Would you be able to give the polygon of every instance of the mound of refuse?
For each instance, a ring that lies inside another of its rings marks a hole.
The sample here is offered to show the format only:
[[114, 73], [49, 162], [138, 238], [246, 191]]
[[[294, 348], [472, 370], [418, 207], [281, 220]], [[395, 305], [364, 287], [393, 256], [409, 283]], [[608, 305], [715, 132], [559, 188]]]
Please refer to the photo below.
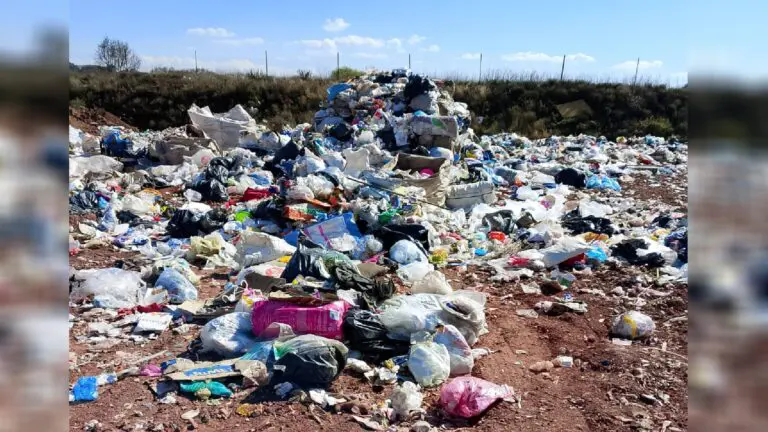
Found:
[[[120, 339], [145, 340], [163, 332], [199, 325], [199, 336], [184, 355], [140, 372], [199, 399], [231, 398], [244, 389], [268, 388], [284, 399], [303, 391], [322, 408], [342, 402], [324, 390], [347, 368], [374, 385], [392, 385], [391, 416], [404, 418], [422, 408], [421, 388], [441, 387], [439, 404], [448, 415], [475, 418], [499, 400], [514, 399], [513, 388], [472, 377], [474, 366], [489, 351], [481, 348], [487, 332], [485, 293], [455, 289], [442, 271], [448, 267], [484, 266], [492, 270], [491, 281], [510, 282], [542, 275], [549, 281], [539, 289], [551, 298], [536, 305], [538, 314], [587, 313], [587, 305], [574, 299], [567, 287], [577, 278], [572, 271], [609, 265], [655, 267], [672, 281], [687, 281], [687, 214], [662, 210], [646, 221], [636, 214], [634, 198], [622, 196], [622, 184], [634, 177], [672, 175], [687, 166], [687, 144], [652, 136], [614, 139], [584, 135], [533, 140], [511, 133], [478, 137], [472, 132], [468, 105], [453, 100], [441, 83], [399, 69], [330, 86], [327, 98], [310, 122], [274, 131], [257, 122], [240, 104], [223, 114], [193, 105], [189, 108], [190, 126], [142, 133], [107, 125], [96, 136], [70, 126], [70, 210], [79, 220], [70, 232], [70, 255], [104, 244], [139, 255], [140, 266], [72, 270], [70, 296], [73, 310], [112, 310], [107, 320], [88, 324], [98, 344]], [[636, 312], [616, 317], [615, 334], [628, 340], [644, 338], [654, 330], [649, 317]], [[79, 379], [69, 393], [71, 402], [96, 400], [99, 387], [124, 378], [117, 373]], [[200, 272], [226, 273], [227, 281], [214, 297], [203, 297]], [[170, 397], [158, 391], [157, 400]]]

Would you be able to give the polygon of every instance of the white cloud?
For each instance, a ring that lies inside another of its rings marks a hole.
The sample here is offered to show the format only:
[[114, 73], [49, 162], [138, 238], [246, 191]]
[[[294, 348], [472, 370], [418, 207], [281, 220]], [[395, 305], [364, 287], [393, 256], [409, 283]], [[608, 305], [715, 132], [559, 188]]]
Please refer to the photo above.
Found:
[[[550, 62], [554, 63], [561, 62], [564, 56], [556, 55], [549, 55], [545, 53], [528, 51], [526, 52], [520, 52], [502, 55], [501, 58], [506, 61], [513, 62]], [[575, 54], [570, 54], [566, 55], [566, 61], [576, 62], [580, 61], [587, 62], [591, 62], [596, 61], [594, 57], [581, 53], [577, 53]]]
[[465, 53], [460, 56], [460, 59], [467, 60], [479, 60], [481, 56], [481, 53]]
[[420, 43], [427, 39], [426, 38], [426, 37], [415, 34], [411, 36], [410, 36], [407, 41], [409, 45], [415, 45]]
[[336, 42], [332, 39], [325, 38], [321, 40], [316, 39], [312, 40], [302, 40], [295, 42], [297, 43], [305, 46], [305, 47], [317, 49], [322, 48], [336, 49]]
[[218, 43], [235, 46], [259, 45], [264, 43], [264, 39], [257, 37], [252, 38], [230, 39], [223, 39], [217, 40]]
[[[197, 64], [199, 68], [216, 71], [229, 72], [246, 71], [262, 69], [265, 64], [258, 64], [248, 59], [205, 60], [199, 57]], [[195, 61], [194, 57], [156, 56], [141, 56], [142, 62], [142, 69], [149, 70], [155, 67], [168, 67], [178, 69], [194, 69], [195, 65]], [[272, 67], [269, 71], [272, 72]]]
[[297, 41], [292, 43], [302, 45], [309, 49], [304, 52], [309, 56], [323, 56], [332, 55], [339, 51], [341, 46], [367, 47], [372, 48], [381, 48], [388, 44], [392, 45], [391, 41], [385, 42], [384, 40], [352, 35], [333, 38], [315, 39]]
[[191, 28], [186, 30], [187, 34], [199, 36], [203, 36], [221, 38], [233, 37], [236, 34], [224, 28], [216, 27], [218, 28], [210, 27], [205, 28], [199, 27], [195, 28]]
[[353, 35], [346, 36], [338, 37], [334, 39], [336, 43], [341, 45], [364, 46], [368, 46], [377, 48], [382, 47], [386, 44], [383, 40], [369, 37], [365, 37]]
[[350, 26], [350, 23], [346, 22], [343, 18], [335, 18], [333, 19], [326, 19], [322, 27], [325, 31], [332, 32], [339, 32], [344, 30]]
[[386, 41], [386, 45], [391, 48], [393, 48], [399, 53], [404, 53], [405, 51], [402, 46], [403, 46], [403, 43], [401, 39], [397, 38], [392, 38]]
[[440, 49], [439, 45], [433, 44], [425, 48], [421, 49], [421, 51], [435, 53], [440, 51]]
[[642, 60], [638, 63], [637, 60], [630, 60], [614, 65], [613, 69], [621, 70], [634, 71], [636, 68], [640, 70], [644, 70], [648, 69], [659, 68], [663, 66], [663, 62], [659, 60], [654, 60], [650, 61]]
[[353, 53], [352, 56], [354, 57], [368, 59], [385, 59], [389, 56], [383, 53], [370, 53], [360, 52], [358, 53]]

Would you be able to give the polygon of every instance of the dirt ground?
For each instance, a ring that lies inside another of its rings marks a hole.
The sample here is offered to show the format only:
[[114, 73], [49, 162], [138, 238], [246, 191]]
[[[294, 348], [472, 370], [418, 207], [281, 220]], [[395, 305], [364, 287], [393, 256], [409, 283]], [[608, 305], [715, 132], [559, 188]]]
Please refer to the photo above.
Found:
[[[437, 405], [440, 388], [424, 390], [424, 419], [439, 429], [485, 431], [609, 431], [632, 430], [677, 431], [688, 430], [687, 283], [654, 288], [670, 294], [659, 298], [648, 294], [620, 297], [610, 293], [616, 286], [632, 293], [634, 277], [650, 271], [630, 266], [614, 268], [603, 267], [591, 274], [580, 274], [571, 289], [574, 298], [588, 303], [588, 312], [583, 315], [569, 314], [531, 318], [518, 316], [515, 310], [529, 308], [547, 296], [522, 293], [521, 283], [489, 283], [490, 274], [486, 269], [470, 267], [465, 274], [453, 269], [445, 271], [455, 289], [472, 289], [488, 294], [486, 310], [489, 333], [481, 337], [475, 348], [489, 348], [493, 353], [476, 361], [472, 375], [500, 384], [507, 384], [514, 389], [518, 403], [503, 402], [494, 406], [478, 419], [469, 421], [446, 418]], [[179, 393], [176, 404], [159, 404], [149, 387], [158, 378], [130, 377], [115, 384], [100, 387], [98, 401], [70, 406], [70, 430], [82, 430], [89, 421], [98, 420], [97, 430], [135, 430], [166, 431], [187, 430], [214, 431], [363, 430], [350, 413], [327, 411], [306, 403], [275, 400], [270, 389], [247, 391], [213, 404], [189, 399]], [[77, 366], [70, 366], [70, 384], [80, 377], [125, 368], [132, 360], [168, 350], [169, 355], [151, 360], [155, 365], [185, 351], [187, 345], [199, 335], [196, 327], [185, 334], [163, 333], [156, 339], [139, 344], [127, 341], [99, 352], [89, 352], [87, 344], [78, 343], [75, 337], [84, 333], [86, 324], [78, 322], [70, 332], [70, 349]], [[627, 346], [614, 345], [607, 334], [613, 316], [632, 308], [638, 302], [648, 302], [640, 309], [654, 318], [657, 328], [651, 340]], [[653, 186], [660, 181], [638, 178], [624, 188], [643, 204], [652, 199], [676, 207], [686, 208], [687, 178], [681, 176], [664, 180], [665, 186]], [[393, 387], [376, 388], [347, 370], [327, 389], [353, 401], [362, 413], [388, 400]], [[130, 264], [132, 254], [107, 247], [84, 250], [70, 261], [76, 269], [106, 267], [119, 259]], [[533, 362], [552, 359], [564, 353], [575, 359], [573, 368], [556, 368], [545, 374], [536, 374], [527, 369]], [[201, 299], [217, 294], [226, 281], [225, 275], [209, 274], [201, 279]], [[260, 401], [260, 408], [250, 417], [242, 417], [234, 411], [245, 401]], [[184, 411], [201, 410], [193, 424], [181, 418]], [[391, 430], [407, 431], [415, 420], [396, 424]]]
[[94, 109], [79, 107], [69, 107], [69, 123], [71, 126], [94, 135], [99, 135], [98, 127], [102, 125], [115, 126], [121, 126], [131, 130], [136, 130], [136, 128], [126, 123], [116, 115], [102, 109]]

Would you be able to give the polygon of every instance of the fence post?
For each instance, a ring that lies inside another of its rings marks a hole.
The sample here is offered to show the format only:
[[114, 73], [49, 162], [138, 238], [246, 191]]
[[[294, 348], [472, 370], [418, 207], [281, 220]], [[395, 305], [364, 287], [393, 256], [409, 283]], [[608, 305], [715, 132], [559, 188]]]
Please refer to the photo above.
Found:
[[564, 75], [564, 71], [566, 60], [566, 55], [563, 56], [563, 57], [561, 69], [560, 81], [563, 81]]
[[410, 71], [411, 67], [411, 55], [409, 52], [408, 57], [408, 68]]
[[482, 63], [483, 55], [484, 54], [480, 53], [479, 64], [479, 69], [478, 82], [481, 82], [482, 80]]
[[194, 51], [195, 65], [195, 72], [198, 73], [198, 69], [197, 56], [196, 50]]
[[268, 54], [266, 49], [265, 52], [265, 75], [268, 76], [269, 76], [268, 63]]
[[639, 67], [640, 57], [638, 57], [636, 65], [636, 70], [635, 75], [633, 81], [633, 86], [637, 85], [636, 84], [639, 70]]
[[337, 52], [337, 66], [336, 75], [337, 75], [336, 79], [339, 80], [340, 80], [340, 55], [338, 51]]

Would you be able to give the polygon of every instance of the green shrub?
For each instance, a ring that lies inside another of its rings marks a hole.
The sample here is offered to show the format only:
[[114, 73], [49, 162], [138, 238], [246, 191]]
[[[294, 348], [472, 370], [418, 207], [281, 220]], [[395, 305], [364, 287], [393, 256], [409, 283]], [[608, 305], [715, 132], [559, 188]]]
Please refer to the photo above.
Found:
[[330, 78], [337, 81], [346, 81], [360, 76], [364, 74], [363, 72], [346, 66], [342, 66], [337, 69], [333, 70], [330, 75]]

